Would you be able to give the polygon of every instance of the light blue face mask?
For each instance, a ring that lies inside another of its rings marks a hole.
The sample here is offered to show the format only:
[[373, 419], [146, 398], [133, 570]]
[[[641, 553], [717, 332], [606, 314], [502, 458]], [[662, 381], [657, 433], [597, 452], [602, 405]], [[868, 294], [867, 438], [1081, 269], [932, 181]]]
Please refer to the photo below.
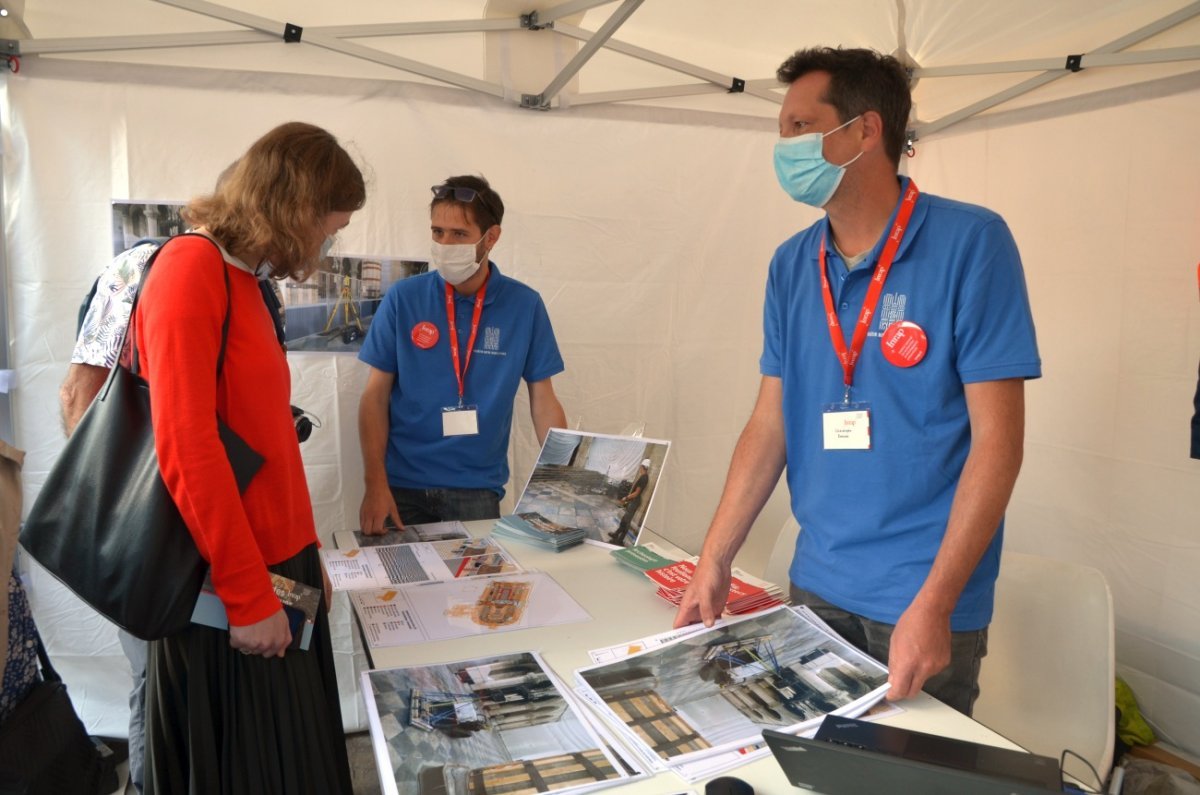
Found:
[[318, 256], [319, 261], [323, 261], [327, 258], [335, 243], [335, 236], [327, 236], [321, 245], [320, 252]]
[[861, 152], [845, 164], [836, 165], [826, 160], [823, 154], [823, 138], [844, 128], [860, 117], [856, 116], [827, 133], [811, 133], [789, 138], [782, 138], [776, 143], [774, 151], [774, 165], [777, 178], [782, 188], [795, 200], [814, 207], [824, 207], [832, 197], [840, 183], [847, 167], [861, 156]]

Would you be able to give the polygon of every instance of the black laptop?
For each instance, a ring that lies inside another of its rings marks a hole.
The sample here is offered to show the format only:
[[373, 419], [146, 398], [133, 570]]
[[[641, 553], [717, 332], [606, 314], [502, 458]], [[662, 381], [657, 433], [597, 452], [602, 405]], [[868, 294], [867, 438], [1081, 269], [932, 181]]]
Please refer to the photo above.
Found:
[[855, 719], [826, 716], [814, 738], [808, 739], [765, 728], [763, 736], [791, 784], [824, 795], [859, 795], [863, 793], [920, 793], [924, 795], [1042, 795], [1062, 792], [1061, 777], [1057, 760], [1033, 754], [932, 735]]

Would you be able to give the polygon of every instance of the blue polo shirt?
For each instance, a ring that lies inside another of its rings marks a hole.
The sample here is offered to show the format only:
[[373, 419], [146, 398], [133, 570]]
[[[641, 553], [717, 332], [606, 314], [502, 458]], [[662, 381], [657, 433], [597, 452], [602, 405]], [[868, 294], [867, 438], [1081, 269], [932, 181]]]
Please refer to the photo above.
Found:
[[[536, 290], [503, 275], [492, 263], [482, 314], [465, 381], [464, 404], [478, 407], [478, 435], [443, 437], [442, 408], [458, 404], [458, 386], [450, 351], [444, 280], [435, 271], [402, 280], [390, 286], [370, 326], [358, 358], [368, 365], [396, 376], [390, 399], [390, 427], [385, 466], [391, 486], [416, 489], [435, 488], [492, 489], [503, 495], [509, 472], [507, 456], [515, 395], [522, 379], [530, 383], [545, 380], [565, 370], [545, 306]], [[475, 297], [455, 294], [455, 314], [461, 361], [465, 361]], [[422, 349], [412, 341], [412, 328], [426, 320], [438, 329], [438, 339], [432, 347]]]
[[[793, 513], [802, 528], [789, 574], [793, 583], [842, 608], [880, 622], [895, 623], [923, 584], [942, 540], [951, 504], [972, 441], [963, 384], [1003, 379], [1040, 377], [1041, 369], [1025, 281], [1016, 245], [1003, 219], [987, 209], [921, 193], [889, 274], [855, 373], [851, 400], [869, 403], [871, 450], [824, 450], [822, 408], [843, 399], [843, 371], [833, 349], [821, 294], [818, 251], [822, 236], [831, 236], [827, 217], [783, 243], [771, 262], [764, 306], [764, 347], [759, 366], [763, 375], [782, 378], [788, 478]], [[859, 267], [849, 272], [830, 241], [826, 267], [842, 331], [850, 339], [882, 246], [882, 239]], [[950, 625], [956, 631], [980, 629], [989, 623], [1002, 538], [1003, 523], [961, 596]], [[908, 369], [887, 363], [880, 348], [880, 336], [891, 323], [901, 319], [917, 323], [928, 335], [928, 350], [923, 360]]]

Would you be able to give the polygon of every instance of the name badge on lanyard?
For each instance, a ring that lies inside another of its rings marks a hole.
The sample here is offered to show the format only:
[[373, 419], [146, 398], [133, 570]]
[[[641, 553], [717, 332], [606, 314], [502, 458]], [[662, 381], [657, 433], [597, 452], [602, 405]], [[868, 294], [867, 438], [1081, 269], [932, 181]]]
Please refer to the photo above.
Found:
[[460, 369], [460, 358], [457, 334], [454, 290], [450, 284], [445, 284], [446, 305], [449, 333], [449, 346], [451, 350], [452, 362], [458, 386], [458, 401], [456, 405], [443, 407], [442, 412], [443, 437], [474, 435], [479, 434], [478, 417], [478, 408], [473, 405], [464, 405], [465, 381], [480, 322], [487, 285], [486, 279], [475, 296], [471, 328], [467, 344], [467, 352]]
[[442, 409], [443, 436], [449, 436], [478, 435], [478, 412], [476, 406], [449, 406]]
[[885, 282], [914, 208], [919, 192], [915, 183], [910, 180], [895, 220], [881, 254], [858, 317], [851, 343], [847, 346], [836, 310], [827, 271], [825, 238], [821, 240], [819, 251], [819, 265], [825, 311], [832, 344], [844, 374], [844, 393], [841, 403], [826, 404], [822, 410], [823, 445], [825, 450], [871, 450], [870, 408], [867, 402], [851, 402], [851, 397], [855, 368], [860, 357]]
[[867, 404], [860, 403], [825, 405], [822, 418], [823, 422], [824, 450], [867, 450], [871, 449], [870, 438], [870, 410]]

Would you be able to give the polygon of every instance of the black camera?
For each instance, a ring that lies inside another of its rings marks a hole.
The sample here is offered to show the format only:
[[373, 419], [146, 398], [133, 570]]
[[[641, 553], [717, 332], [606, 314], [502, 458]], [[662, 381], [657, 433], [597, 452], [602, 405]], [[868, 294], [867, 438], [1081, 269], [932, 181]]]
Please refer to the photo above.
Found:
[[311, 435], [314, 425], [312, 421], [301, 408], [292, 405], [291, 410], [298, 439], [300, 443], [307, 441]]

